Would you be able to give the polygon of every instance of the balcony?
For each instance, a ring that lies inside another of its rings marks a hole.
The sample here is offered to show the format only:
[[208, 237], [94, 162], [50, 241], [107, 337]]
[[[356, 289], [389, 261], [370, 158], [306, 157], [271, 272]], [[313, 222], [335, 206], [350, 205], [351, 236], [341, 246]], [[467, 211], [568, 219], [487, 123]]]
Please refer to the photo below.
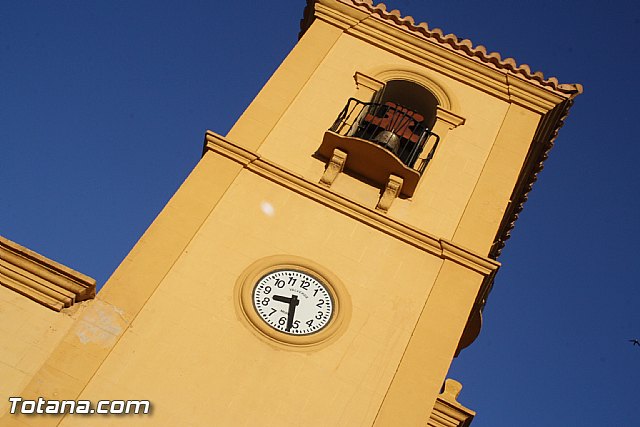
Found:
[[423, 116], [416, 112], [392, 102], [378, 103], [360, 101], [354, 98], [350, 98], [332, 126], [325, 134], [323, 141], [317, 153], [321, 157], [330, 159], [336, 148], [348, 154], [343, 169], [361, 176], [383, 187], [388, 181], [391, 174], [403, 179], [401, 194], [406, 197], [412, 197], [421, 175], [434, 154], [440, 138], [421, 124], [424, 120]]

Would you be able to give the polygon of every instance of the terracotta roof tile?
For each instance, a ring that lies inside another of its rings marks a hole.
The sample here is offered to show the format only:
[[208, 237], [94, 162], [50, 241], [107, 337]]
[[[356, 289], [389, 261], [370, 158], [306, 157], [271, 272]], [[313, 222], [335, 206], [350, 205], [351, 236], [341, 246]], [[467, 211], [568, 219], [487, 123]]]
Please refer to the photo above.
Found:
[[[472, 42], [467, 39], [460, 39], [454, 34], [444, 34], [439, 28], [429, 29], [428, 24], [424, 22], [416, 24], [414, 18], [410, 16], [403, 17], [400, 11], [396, 9], [388, 12], [385, 3], [373, 4], [372, 0], [336, 0], [342, 3], [352, 6], [377, 16], [384, 21], [410, 32], [421, 38], [433, 40], [446, 47], [464, 54], [473, 59], [498, 69], [513, 73], [538, 84], [569, 95], [574, 96], [582, 92], [582, 86], [578, 84], [559, 84], [555, 77], [546, 78], [541, 71], [532, 72], [527, 64], [518, 65], [513, 58], [502, 59], [500, 54], [496, 52], [488, 52], [484, 46], [480, 45], [474, 47]], [[313, 19], [313, 6], [317, 0], [308, 0], [303, 19], [301, 21], [301, 35], [307, 29]]]

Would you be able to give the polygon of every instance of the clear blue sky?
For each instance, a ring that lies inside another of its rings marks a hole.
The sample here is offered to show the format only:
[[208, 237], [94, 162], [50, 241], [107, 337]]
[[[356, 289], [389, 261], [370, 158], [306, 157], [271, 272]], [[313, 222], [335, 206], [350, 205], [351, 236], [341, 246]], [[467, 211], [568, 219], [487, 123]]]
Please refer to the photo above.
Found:
[[[626, 341], [640, 336], [640, 240], [638, 188], [640, 181], [638, 123], [640, 60], [640, 2], [542, 1], [534, 2], [388, 0], [388, 7], [468, 39], [568, 83], [583, 83], [586, 92], [578, 98], [500, 259], [503, 264], [485, 311], [483, 331], [477, 341], [453, 362], [451, 376], [465, 384], [459, 401], [479, 412], [473, 427], [528, 426], [638, 426], [637, 407], [640, 401], [640, 349]], [[178, 1], [57, 1], [2, 0], [0, 11], [0, 234], [91, 276], [103, 284], [199, 159], [205, 129], [225, 134], [295, 43], [305, 1], [250, 2]]]

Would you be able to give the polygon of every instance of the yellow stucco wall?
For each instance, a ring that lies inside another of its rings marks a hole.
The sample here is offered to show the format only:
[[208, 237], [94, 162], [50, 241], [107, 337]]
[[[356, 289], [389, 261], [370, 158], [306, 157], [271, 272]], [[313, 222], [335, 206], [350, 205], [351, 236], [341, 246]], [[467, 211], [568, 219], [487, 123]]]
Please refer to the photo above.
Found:
[[39, 304], [7, 288], [0, 286], [0, 355], [0, 398], [4, 399], [0, 407], [0, 418], [8, 410], [7, 398], [11, 396], [19, 396], [21, 392], [58, 344], [62, 340], [78, 314], [79, 306], [59, 312], [54, 311]]
[[[82, 394], [80, 398], [97, 399], [125, 394], [132, 398], [144, 397], [154, 403], [154, 419], [182, 419], [185, 423], [206, 419], [219, 426], [294, 425], [303, 418], [305, 425], [370, 425], [393, 376], [442, 260], [417, 249], [407, 249], [404, 243], [250, 173], [242, 172], [154, 293]], [[336, 273], [346, 285], [351, 299], [351, 320], [344, 335], [328, 347], [309, 351], [284, 351], [260, 339], [239, 317], [234, 305], [234, 285], [239, 275], [252, 261], [275, 254], [294, 254], [311, 259]], [[207, 399], [197, 399], [185, 394], [185, 385]], [[273, 217], [266, 214], [260, 208], [265, 202], [274, 207]], [[62, 426], [82, 425], [82, 420], [67, 418]], [[296, 411], [291, 411], [291, 401], [296, 401]]]

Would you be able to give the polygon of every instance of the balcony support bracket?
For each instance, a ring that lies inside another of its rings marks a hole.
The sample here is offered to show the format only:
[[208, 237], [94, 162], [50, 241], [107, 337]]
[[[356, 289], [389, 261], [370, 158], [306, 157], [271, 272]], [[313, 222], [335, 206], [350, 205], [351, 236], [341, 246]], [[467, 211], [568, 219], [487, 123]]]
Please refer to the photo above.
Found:
[[325, 170], [320, 180], [320, 184], [330, 188], [337, 177], [342, 171], [347, 158], [347, 153], [337, 148], [335, 148], [331, 157], [328, 162]]
[[403, 178], [393, 175], [389, 175], [389, 179], [381, 196], [376, 207], [377, 210], [386, 213], [390, 209], [391, 205], [395, 199], [400, 193], [403, 183]]

